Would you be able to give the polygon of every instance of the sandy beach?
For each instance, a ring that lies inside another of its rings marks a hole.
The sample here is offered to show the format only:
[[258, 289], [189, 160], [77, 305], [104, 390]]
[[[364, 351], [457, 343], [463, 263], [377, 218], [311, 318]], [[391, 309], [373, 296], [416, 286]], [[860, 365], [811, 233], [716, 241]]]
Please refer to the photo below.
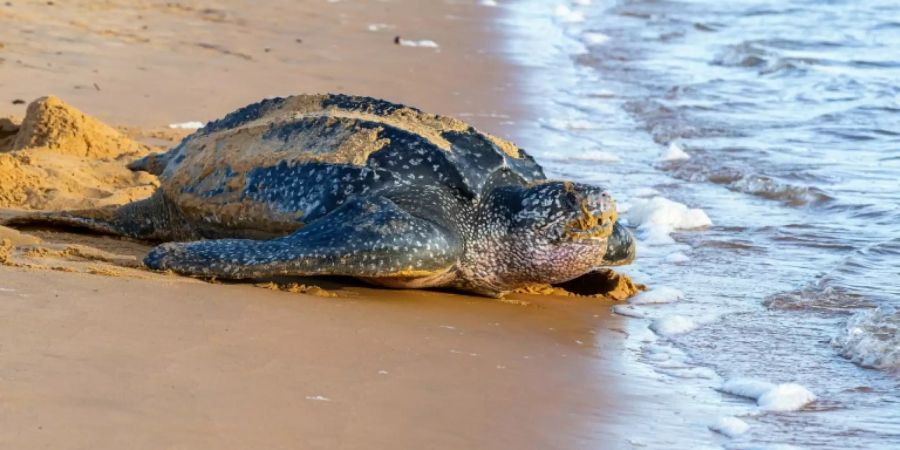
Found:
[[[0, 447], [73, 449], [328, 448], [628, 448], [627, 429], [647, 407], [663, 401], [660, 393], [641, 389], [641, 378], [622, 378], [624, 319], [611, 313], [611, 300], [517, 294], [500, 301], [440, 292], [383, 290], [338, 282], [321, 284], [325, 291], [293, 286], [212, 283], [142, 270], [138, 263], [150, 244], [56, 230], [0, 228], [0, 343]], [[169, 124], [216, 119], [240, 106], [269, 96], [321, 92], [342, 92], [377, 96], [457, 117], [503, 137], [530, 115], [516, 95], [514, 69], [504, 64], [493, 9], [473, 2], [295, 2], [278, 0], [259, 5], [235, 1], [215, 2], [215, 6], [142, 1], [5, 2], [0, 8], [0, 115], [22, 120], [29, 102], [51, 94], [139, 144], [132, 151], [103, 156], [103, 173], [85, 181], [79, 171], [98, 168], [94, 154], [62, 155], [52, 145], [34, 153], [57, 165], [33, 175], [35, 179], [74, 180], [44, 192], [5, 198], [6, 215], [25, 208], [83, 207], [119, 203], [150, 194], [155, 180], [119, 177], [127, 160], [170, 146], [190, 131], [169, 129]], [[405, 42], [434, 41], [439, 47], [396, 45], [397, 35]]]
[[596, 441], [599, 418], [614, 424], [627, 409], [616, 393], [617, 322], [605, 304], [529, 296], [527, 306], [428, 292], [390, 292], [361, 288], [341, 291], [338, 299], [272, 291], [246, 285], [214, 285], [182, 280], [148, 280], [66, 273], [46, 273], [3, 269], [2, 370], [2, 447], [15, 448], [570, 448]]

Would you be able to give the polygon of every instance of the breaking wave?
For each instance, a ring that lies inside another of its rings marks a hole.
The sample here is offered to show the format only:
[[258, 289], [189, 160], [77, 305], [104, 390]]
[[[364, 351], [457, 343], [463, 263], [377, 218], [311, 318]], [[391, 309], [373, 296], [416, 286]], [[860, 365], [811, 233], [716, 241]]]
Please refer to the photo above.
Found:
[[832, 344], [836, 347], [842, 356], [863, 367], [881, 369], [896, 370], [900, 369], [900, 310], [887, 306], [859, 312], [850, 317], [841, 333], [832, 340]]

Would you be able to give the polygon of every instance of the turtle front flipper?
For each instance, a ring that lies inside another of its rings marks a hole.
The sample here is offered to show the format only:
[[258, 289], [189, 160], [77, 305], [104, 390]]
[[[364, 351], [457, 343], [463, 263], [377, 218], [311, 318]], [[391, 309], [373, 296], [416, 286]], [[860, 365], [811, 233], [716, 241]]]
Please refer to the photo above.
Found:
[[183, 240], [195, 238], [196, 234], [175, 206], [166, 200], [161, 192], [157, 191], [154, 195], [146, 199], [119, 206], [112, 206], [81, 210], [27, 213], [10, 218], [1, 224], [12, 226], [42, 226], [86, 229], [97, 233], [108, 234], [153, 241]]
[[[453, 232], [424, 218], [413, 215], [384, 196], [351, 200], [315, 222], [288, 236], [270, 240], [227, 239], [163, 244], [152, 250], [143, 261], [148, 268], [159, 270], [169, 270], [186, 275], [232, 279], [256, 278], [281, 275], [337, 275], [357, 277], [400, 287], [429, 287], [449, 284], [452, 279], [451, 270], [458, 260], [463, 248], [460, 238]], [[409, 284], [397, 284], [405, 279]]]

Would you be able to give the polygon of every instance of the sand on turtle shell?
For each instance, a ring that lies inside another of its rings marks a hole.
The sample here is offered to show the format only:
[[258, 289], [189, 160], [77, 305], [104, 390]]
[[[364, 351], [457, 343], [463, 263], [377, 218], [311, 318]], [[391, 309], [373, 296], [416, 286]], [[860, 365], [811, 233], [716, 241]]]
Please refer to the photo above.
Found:
[[[394, 105], [381, 110], [379, 101], [370, 102], [361, 97], [345, 97], [350, 105], [332, 104], [335, 100], [345, 98], [329, 94], [300, 94], [254, 104], [208, 124], [205, 128], [190, 137], [178, 151], [176, 159], [182, 162], [164, 172], [162, 190], [169, 198], [175, 199], [185, 215], [197, 217], [212, 217], [219, 226], [248, 229], [279, 227], [278, 231], [291, 232], [304, 220], [303, 212], [287, 212], [245, 197], [243, 187], [248, 185], [248, 177], [255, 168], [314, 162], [339, 165], [365, 166], [370, 156], [390, 143], [392, 134], [385, 131], [390, 127], [425, 139], [436, 148], [453, 153], [452, 145], [446, 136], [448, 132], [475, 133], [474, 128], [459, 119], [424, 112], [410, 106]], [[482, 133], [498, 150], [514, 158], [524, 158], [523, 153], [512, 143], [486, 133]], [[155, 173], [162, 173], [166, 157], [150, 157], [141, 165]], [[316, 132], [292, 132], [294, 126], [313, 119], [317, 120]], [[216, 189], [216, 196], [204, 195], [209, 189]], [[285, 135], [277, 139], [270, 136], [275, 135]]]
[[52, 96], [37, 99], [29, 105], [26, 115], [20, 125], [12, 118], [0, 119], [0, 208], [14, 208], [34, 210], [79, 209], [127, 203], [149, 196], [159, 186], [156, 178], [144, 172], [132, 172], [126, 168], [127, 163], [150, 153], [152, 149], [129, 138], [107, 125]]

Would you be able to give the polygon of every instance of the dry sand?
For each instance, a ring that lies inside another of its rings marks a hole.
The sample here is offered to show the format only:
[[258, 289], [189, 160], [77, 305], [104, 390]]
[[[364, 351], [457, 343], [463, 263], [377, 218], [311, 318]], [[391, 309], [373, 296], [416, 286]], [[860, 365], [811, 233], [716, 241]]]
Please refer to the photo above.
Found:
[[[54, 230], [0, 229], [0, 448], [130, 449], [189, 448], [586, 448], [626, 446], [625, 429], [641, 415], [635, 400], [658, 397], [621, 376], [622, 328], [606, 300], [519, 293], [502, 302], [438, 292], [392, 291], [335, 283], [314, 287], [304, 280], [275, 280], [253, 284], [216, 284], [141, 270], [138, 263], [148, 244]], [[514, 100], [511, 73], [499, 57], [492, 16], [497, 10], [465, 2], [295, 2], [291, 1], [194, 3], [95, 1], [0, 3], [0, 118], [0, 159], [0, 209], [67, 209], [117, 204], [148, 195], [157, 183], [153, 177], [124, 170], [126, 163], [185, 135], [165, 129], [168, 123], [217, 118], [239, 106], [269, 95], [336, 91], [373, 95], [460, 117], [501, 136], [526, 114]], [[394, 45], [394, 36], [437, 41], [439, 48], [411, 48]], [[25, 107], [12, 99], [36, 99], [55, 93], [75, 107], [52, 96]]]
[[37, 99], [29, 105], [23, 121], [6, 120], [6, 142], [0, 142], [0, 208], [17, 208], [37, 210], [80, 209], [120, 204], [148, 197], [159, 184], [155, 177], [143, 172], [131, 172], [125, 165], [153, 151], [149, 146], [138, 143], [114, 129], [66, 104], [58, 98], [51, 96]]
[[[430, 112], [457, 116], [502, 136], [512, 125], [503, 124], [506, 115], [521, 115], [508, 69], [498, 57], [498, 37], [491, 19], [498, 9], [477, 6], [475, 1], [444, 1], [386, 0], [369, 2], [320, 0], [305, 2], [278, 0], [261, 3], [243, 1], [187, 2], [124, 0], [18, 1], [0, 9], [0, 115], [24, 115], [25, 105], [12, 105], [14, 99], [29, 101], [50, 93], [110, 123], [152, 128], [185, 121], [207, 121], [267, 96], [332, 92], [373, 95], [420, 107]], [[393, 44], [395, 37], [435, 40], [440, 48], [410, 48]]]

